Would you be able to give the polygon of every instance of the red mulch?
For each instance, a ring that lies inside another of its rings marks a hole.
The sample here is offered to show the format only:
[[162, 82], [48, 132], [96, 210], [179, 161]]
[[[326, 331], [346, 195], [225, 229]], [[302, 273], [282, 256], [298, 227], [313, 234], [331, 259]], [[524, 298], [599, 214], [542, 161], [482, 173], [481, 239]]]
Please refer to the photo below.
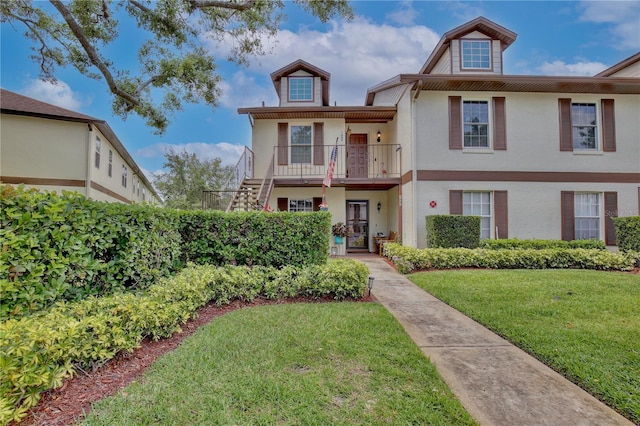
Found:
[[[141, 342], [141, 346], [132, 353], [121, 353], [100, 367], [90, 371], [78, 371], [74, 377], [65, 380], [62, 387], [43, 393], [40, 401], [19, 424], [28, 426], [35, 425], [57, 426], [70, 425], [82, 419], [91, 409], [91, 404], [101, 399], [114, 394], [135, 380], [160, 356], [178, 347], [184, 339], [192, 334], [200, 327], [208, 323], [217, 317], [237, 309], [262, 305], [301, 302], [321, 302], [334, 301], [330, 298], [322, 299], [296, 298], [277, 301], [258, 299], [250, 303], [235, 301], [231, 305], [219, 307], [214, 304], [207, 305], [198, 311], [198, 315], [182, 326], [182, 332], [176, 333], [169, 338], [156, 341], [146, 339]], [[375, 297], [371, 295], [357, 301], [374, 301]]]

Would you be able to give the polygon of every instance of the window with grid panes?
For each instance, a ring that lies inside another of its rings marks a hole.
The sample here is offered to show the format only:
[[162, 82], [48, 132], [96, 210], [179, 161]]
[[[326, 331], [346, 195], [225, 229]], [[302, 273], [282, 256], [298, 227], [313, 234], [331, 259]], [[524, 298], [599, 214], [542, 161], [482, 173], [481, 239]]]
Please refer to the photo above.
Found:
[[600, 194], [596, 193], [575, 193], [574, 200], [574, 213], [575, 239], [600, 239]]
[[573, 149], [598, 149], [597, 132], [597, 112], [595, 103], [571, 103], [571, 119], [572, 131]]
[[481, 239], [486, 239], [491, 237], [491, 192], [463, 192], [463, 215], [481, 216]]
[[294, 101], [313, 101], [313, 77], [288, 77], [289, 87], [289, 100]]
[[491, 42], [482, 40], [464, 41], [461, 42], [462, 52], [462, 69], [491, 69]]
[[305, 199], [299, 200], [289, 199], [289, 212], [313, 212], [313, 199]]
[[312, 160], [312, 126], [291, 126], [291, 164], [310, 164]]
[[489, 148], [489, 110], [488, 101], [463, 101], [463, 146], [466, 148]]

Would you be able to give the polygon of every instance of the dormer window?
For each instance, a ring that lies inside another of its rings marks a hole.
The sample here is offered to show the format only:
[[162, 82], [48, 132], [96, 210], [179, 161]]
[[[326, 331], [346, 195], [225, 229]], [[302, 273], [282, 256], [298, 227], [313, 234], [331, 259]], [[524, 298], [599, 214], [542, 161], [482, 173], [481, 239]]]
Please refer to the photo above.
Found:
[[313, 101], [313, 77], [288, 77], [289, 87], [289, 101]]
[[487, 70], [491, 70], [491, 42], [488, 40], [461, 40], [462, 50], [462, 69], [467, 70], [474, 69]]

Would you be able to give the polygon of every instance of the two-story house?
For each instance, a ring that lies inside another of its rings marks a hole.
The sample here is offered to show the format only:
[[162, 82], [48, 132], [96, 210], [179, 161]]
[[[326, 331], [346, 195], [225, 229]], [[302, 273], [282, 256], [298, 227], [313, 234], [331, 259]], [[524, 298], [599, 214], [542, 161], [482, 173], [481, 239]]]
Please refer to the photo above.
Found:
[[[397, 231], [404, 245], [424, 247], [426, 243], [425, 216], [435, 214], [470, 214], [482, 216], [482, 238], [602, 239], [609, 245], [616, 244], [612, 216], [640, 215], [640, 52], [593, 77], [524, 76], [503, 74], [503, 53], [516, 39], [515, 33], [481, 16], [444, 34], [418, 73], [398, 75], [367, 90], [364, 107], [342, 107], [329, 105], [330, 74], [300, 59], [270, 75], [281, 102], [277, 107], [240, 108], [239, 113], [248, 115], [253, 129], [254, 175], [262, 184], [265, 203], [280, 210], [309, 211], [320, 208], [323, 194], [334, 221], [345, 221], [350, 230], [346, 250], [375, 250], [375, 235]], [[336, 162], [330, 189], [322, 186], [335, 149]]]
[[43, 102], [0, 88], [0, 183], [16, 185], [21, 184], [49, 191], [74, 190], [94, 200], [129, 203], [133, 202], [158, 204], [161, 200], [154, 188], [113, 131], [105, 121]]

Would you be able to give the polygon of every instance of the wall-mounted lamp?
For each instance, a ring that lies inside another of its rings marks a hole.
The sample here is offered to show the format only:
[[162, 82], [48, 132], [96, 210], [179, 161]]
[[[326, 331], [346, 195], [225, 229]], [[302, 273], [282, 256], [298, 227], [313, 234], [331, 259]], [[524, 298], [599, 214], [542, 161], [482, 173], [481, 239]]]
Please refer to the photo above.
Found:
[[378, 143], [381, 142], [381, 133], [379, 130], [377, 133], [377, 141]]
[[378, 202], [377, 205], [377, 210], [379, 214], [382, 206], [381, 203], [382, 202]]

